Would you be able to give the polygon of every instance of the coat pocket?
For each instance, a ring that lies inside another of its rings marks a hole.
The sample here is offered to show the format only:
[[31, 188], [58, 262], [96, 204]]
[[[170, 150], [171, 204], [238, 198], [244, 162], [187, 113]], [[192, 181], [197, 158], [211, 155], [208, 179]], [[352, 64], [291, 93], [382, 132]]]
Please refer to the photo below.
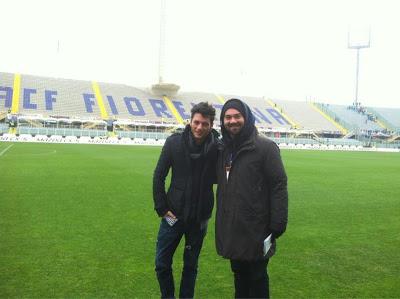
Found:
[[174, 214], [176, 215], [180, 215], [182, 213], [184, 202], [183, 195], [184, 197], [184, 190], [177, 189], [176, 187], [172, 187], [168, 190], [167, 197], [169, 205], [169, 206]]

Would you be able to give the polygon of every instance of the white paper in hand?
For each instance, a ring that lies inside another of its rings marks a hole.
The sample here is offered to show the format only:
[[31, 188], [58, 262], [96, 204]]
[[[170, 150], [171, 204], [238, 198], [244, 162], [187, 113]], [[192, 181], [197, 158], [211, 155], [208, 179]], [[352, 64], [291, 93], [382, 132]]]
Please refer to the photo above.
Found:
[[264, 257], [267, 254], [272, 244], [271, 240], [272, 238], [272, 234], [270, 234], [264, 241], [264, 245], [263, 249]]

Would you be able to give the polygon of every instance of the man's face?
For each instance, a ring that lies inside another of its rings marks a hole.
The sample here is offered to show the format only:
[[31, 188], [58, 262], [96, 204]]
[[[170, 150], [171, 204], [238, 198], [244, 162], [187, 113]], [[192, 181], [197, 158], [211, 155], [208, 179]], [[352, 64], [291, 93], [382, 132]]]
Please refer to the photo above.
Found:
[[224, 121], [224, 126], [225, 128], [231, 136], [237, 135], [240, 132], [244, 125], [245, 120], [244, 119], [243, 115], [237, 110], [233, 108], [229, 108], [225, 113], [223, 123]]
[[191, 131], [195, 139], [196, 143], [202, 143], [206, 138], [211, 131], [212, 127], [212, 122], [211, 122], [209, 117], [203, 117], [203, 115], [199, 113], [195, 113], [192, 118], [190, 123]]

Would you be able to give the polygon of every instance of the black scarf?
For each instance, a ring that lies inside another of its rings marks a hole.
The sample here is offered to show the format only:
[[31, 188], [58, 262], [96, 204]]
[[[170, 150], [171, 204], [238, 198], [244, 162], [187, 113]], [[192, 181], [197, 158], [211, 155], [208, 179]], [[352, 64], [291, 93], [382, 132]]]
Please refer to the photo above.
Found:
[[195, 160], [206, 156], [211, 149], [215, 144], [215, 139], [217, 138], [215, 135], [216, 131], [213, 130], [206, 138], [201, 144], [197, 144], [193, 135], [191, 131], [190, 125], [186, 125], [183, 135], [185, 143], [187, 146], [189, 153], [190, 158]]

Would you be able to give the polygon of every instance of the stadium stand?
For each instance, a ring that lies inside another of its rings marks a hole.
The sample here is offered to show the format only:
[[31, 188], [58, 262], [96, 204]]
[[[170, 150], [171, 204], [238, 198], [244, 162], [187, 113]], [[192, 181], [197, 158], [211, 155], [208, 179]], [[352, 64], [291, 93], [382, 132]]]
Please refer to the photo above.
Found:
[[304, 102], [284, 101], [276, 99], [272, 101], [287, 114], [291, 115], [294, 121], [300, 128], [317, 131], [340, 131], [333, 123], [323, 116], [315, 111], [309, 103]]
[[[218, 130], [219, 116], [223, 103], [230, 98], [240, 98], [250, 106], [256, 118], [256, 124], [261, 132], [283, 146], [309, 149], [356, 148], [363, 145], [374, 145], [373, 134], [380, 133], [379, 138], [392, 138], [393, 142], [389, 146], [398, 147], [397, 136], [388, 136], [388, 129], [399, 132], [400, 122], [400, 109], [374, 108], [369, 107], [359, 111], [353, 107], [316, 103], [288, 101], [258, 97], [198, 92], [181, 92], [168, 95], [160, 93], [155, 94], [153, 88], [139, 88], [121, 84], [112, 84], [100, 82], [53, 78], [5, 73], [0, 73], [0, 130], [1, 140], [18, 140], [19, 136], [21, 141], [76, 142], [132, 144], [161, 144], [174, 130], [181, 130], [190, 118], [190, 111], [193, 105], [201, 101], [209, 101], [217, 110], [215, 125]], [[342, 138], [351, 136], [347, 132], [357, 130], [370, 134], [361, 140]]]
[[99, 84], [101, 92], [104, 96], [104, 105], [106, 108], [108, 116], [115, 119], [134, 119], [141, 122], [160, 122], [178, 124], [177, 121], [162, 99], [156, 98], [148, 92], [143, 89], [135, 88], [126, 85], [122, 85], [101, 83]]
[[[124, 85], [39, 77], [23, 75], [18, 82], [16, 75], [0, 73], [1, 82], [0, 89], [0, 99], [4, 99], [3, 113], [8, 108], [12, 108], [12, 113], [19, 115], [20, 119], [33, 125], [35, 118], [43, 122], [46, 118], [70, 120], [90, 121], [101, 120], [113, 120], [142, 123], [181, 125], [190, 117], [190, 110], [193, 104], [202, 101], [210, 101], [219, 111], [225, 100], [235, 96], [219, 96], [207, 93], [181, 93], [171, 99], [162, 96], [155, 97], [150, 91]], [[270, 106], [261, 98], [246, 97], [242, 99], [250, 105], [256, 115], [258, 126], [268, 128], [289, 128], [290, 124], [277, 110]], [[20, 93], [18, 99], [14, 99], [14, 88]]]
[[[21, 77], [21, 91], [22, 105], [19, 106], [19, 113], [23, 115], [41, 115], [44, 117], [59, 116], [66, 116], [78, 118], [90, 118], [91, 115], [88, 115], [84, 112], [90, 109], [85, 109], [86, 101], [79, 100], [83, 97], [91, 90], [90, 82], [61, 79], [43, 78], [38, 79], [37, 77], [26, 75]], [[91, 106], [90, 108], [94, 114], [100, 114], [99, 106]]]
[[385, 124], [392, 130], [397, 132], [400, 133], [400, 109], [396, 108], [392, 108], [372, 107], [368, 107], [369, 110], [376, 115], [378, 120], [380, 120]]
[[335, 114], [339, 122], [343, 120], [350, 130], [378, 131], [382, 130], [383, 128], [373, 121], [368, 118], [365, 112], [354, 109], [350, 106], [343, 106], [339, 105], [325, 104], [325, 108]]

